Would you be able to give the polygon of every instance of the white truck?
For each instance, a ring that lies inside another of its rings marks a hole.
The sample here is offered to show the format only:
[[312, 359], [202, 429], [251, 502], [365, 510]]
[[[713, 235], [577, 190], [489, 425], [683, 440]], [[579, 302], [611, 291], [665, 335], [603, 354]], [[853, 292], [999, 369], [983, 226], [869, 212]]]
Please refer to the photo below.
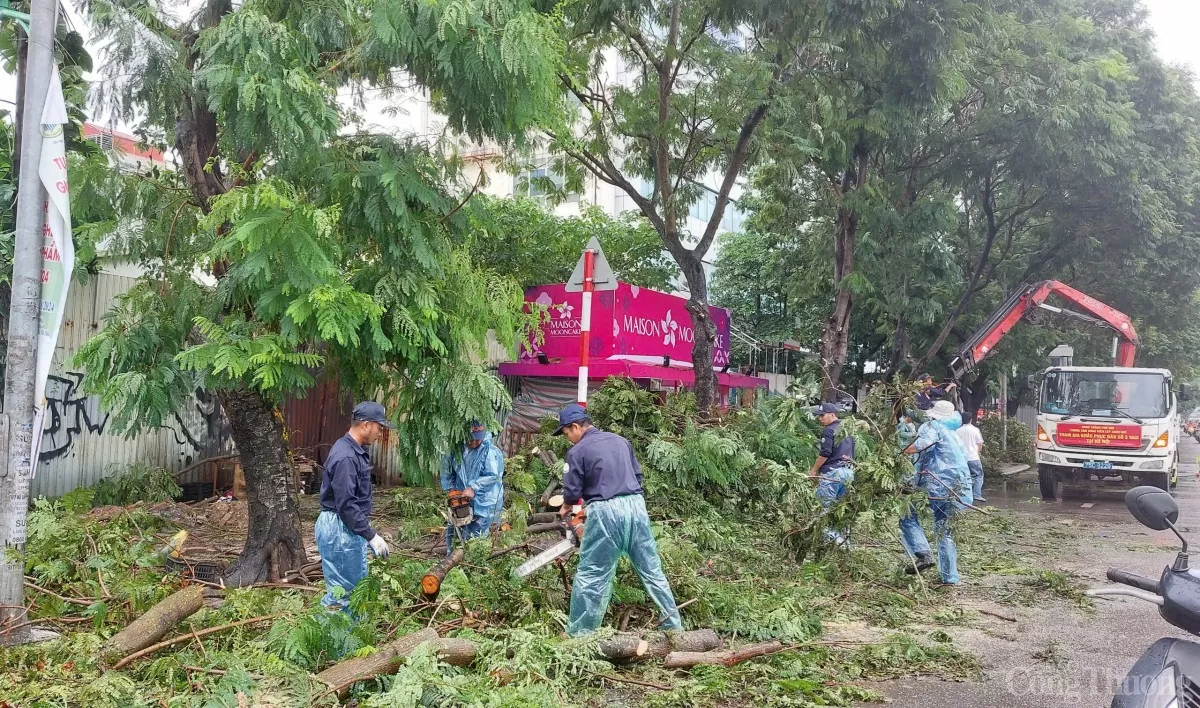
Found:
[[[1129, 316], [1059, 281], [1047, 281], [1020, 287], [961, 347], [950, 368], [957, 380], [990, 355], [1006, 333], [1021, 320], [1036, 322], [1042, 310], [1113, 330], [1113, 367], [1074, 367], [1072, 349], [1064, 345], [1051, 352], [1051, 367], [1030, 378], [1029, 385], [1037, 391], [1036, 458], [1042, 497], [1049, 500], [1059, 498], [1063, 484], [1117, 485], [1130, 488], [1145, 483], [1170, 491], [1177, 479], [1180, 429], [1179, 402], [1190, 398], [1185, 385], [1175, 386], [1170, 370], [1133, 367], [1139, 340]], [[1052, 293], [1082, 308], [1084, 312], [1049, 305], [1044, 302]]]
[[1147, 484], [1169, 491], [1177, 481], [1180, 435], [1179, 400], [1188, 396], [1184, 385], [1177, 393], [1170, 370], [1154, 368], [1053, 366], [1037, 375], [1034, 382], [1037, 390], [1036, 457], [1041, 494], [1047, 501], [1059, 498], [1064, 484], [1130, 487]]

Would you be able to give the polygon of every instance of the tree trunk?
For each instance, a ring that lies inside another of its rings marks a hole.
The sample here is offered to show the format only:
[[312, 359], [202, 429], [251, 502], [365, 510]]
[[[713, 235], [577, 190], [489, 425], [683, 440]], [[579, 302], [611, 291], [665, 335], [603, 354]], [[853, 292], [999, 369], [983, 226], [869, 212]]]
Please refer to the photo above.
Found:
[[300, 568], [308, 562], [300, 531], [299, 516], [291, 464], [283, 437], [282, 421], [274, 409], [258, 392], [240, 390], [218, 391], [218, 397], [230, 422], [231, 436], [240, 454], [246, 480], [249, 505], [249, 530], [244, 550], [225, 578], [225, 585], [239, 587], [259, 582], [276, 581], [288, 571]]
[[843, 369], [847, 360], [853, 295], [846, 286], [846, 280], [854, 271], [855, 244], [860, 219], [857, 211], [845, 205], [847, 198], [856, 190], [865, 184], [867, 177], [867, 153], [865, 143], [861, 140], [855, 149], [854, 166], [842, 175], [839, 187], [842, 203], [838, 210], [834, 236], [834, 275], [833, 279], [835, 290], [833, 310], [825, 322], [820, 345], [820, 363], [823, 371], [822, 400], [832, 402], [836, 401], [841, 391], [840, 382]]
[[353, 658], [342, 661], [318, 674], [317, 678], [330, 687], [330, 693], [336, 693], [343, 698], [354, 683], [376, 677], [395, 673], [403, 663], [404, 659], [423, 643], [438, 640], [438, 634], [434, 629], [428, 628], [395, 640], [382, 646], [374, 653], [364, 657]]
[[699, 410], [705, 411], [711, 408], [717, 401], [717, 376], [713, 368], [714, 346], [717, 335], [717, 329], [709, 311], [709, 302], [706, 276], [701, 258], [690, 254], [686, 257], [678, 260], [688, 286], [690, 296], [685, 306], [692, 318], [694, 338], [692, 352], [692, 359], [694, 379], [694, 390]]
[[964, 412], [968, 413], [972, 419], [976, 418], [977, 413], [987, 396], [987, 374], [981, 371], [972, 382], [963, 386], [960, 391], [960, 398]]

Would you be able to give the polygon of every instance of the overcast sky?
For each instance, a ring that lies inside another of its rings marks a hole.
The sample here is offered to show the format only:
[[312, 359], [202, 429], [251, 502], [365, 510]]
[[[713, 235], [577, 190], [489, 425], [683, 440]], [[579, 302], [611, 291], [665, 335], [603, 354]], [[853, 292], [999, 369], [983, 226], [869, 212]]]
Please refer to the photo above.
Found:
[[1156, 34], [1159, 52], [1166, 61], [1177, 64], [1188, 65], [1194, 74], [1200, 76], [1200, 0], [1142, 0], [1151, 12], [1150, 23]]

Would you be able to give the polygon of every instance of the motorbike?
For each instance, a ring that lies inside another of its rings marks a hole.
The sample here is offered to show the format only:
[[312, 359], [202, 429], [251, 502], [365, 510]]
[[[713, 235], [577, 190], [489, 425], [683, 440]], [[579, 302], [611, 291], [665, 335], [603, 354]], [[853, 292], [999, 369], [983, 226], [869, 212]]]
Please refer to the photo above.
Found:
[[[1200, 635], [1200, 572], [1189, 568], [1188, 544], [1178, 529], [1179, 508], [1171, 494], [1154, 486], [1139, 486], [1128, 491], [1125, 501], [1127, 509], [1143, 525], [1155, 531], [1171, 530], [1180, 540], [1182, 547], [1173, 564], [1165, 568], [1158, 580], [1114, 568], [1107, 570], [1107, 578], [1118, 585], [1088, 590], [1086, 594], [1091, 597], [1122, 596], [1132, 597], [1156, 605], [1162, 618], [1172, 625], [1194, 635]], [[1183, 639], [1163, 638], [1151, 645], [1128, 672], [1111, 704], [1111, 708], [1200, 708], [1200, 643]]]

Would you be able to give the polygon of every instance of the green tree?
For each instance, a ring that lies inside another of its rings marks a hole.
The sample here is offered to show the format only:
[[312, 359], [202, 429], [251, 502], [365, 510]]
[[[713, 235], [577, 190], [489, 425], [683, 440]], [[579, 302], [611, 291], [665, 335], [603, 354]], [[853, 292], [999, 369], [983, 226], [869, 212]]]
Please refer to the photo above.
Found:
[[360, 398], [380, 396], [398, 412], [405, 470], [411, 479], [427, 479], [440, 454], [472, 417], [485, 419], [507, 400], [499, 381], [469, 361], [483, 350], [487, 329], [512, 342], [526, 324], [520, 288], [511, 279], [476, 268], [461, 242], [468, 223], [461, 199], [447, 190], [457, 181], [446, 159], [391, 136], [353, 132], [336, 97], [338, 89], [387, 84], [402, 70], [435, 93], [453, 128], [465, 134], [518, 143], [537, 119], [556, 115], [560, 99], [552, 83], [559, 45], [547, 19], [519, 0], [437, 6], [415, 2], [380, 3], [352, 0], [314, 5], [267, 0], [210, 0], [184, 18], [169, 5], [131, 0], [98, 0], [88, 5], [92, 25], [108, 49], [101, 102], [135, 125], [143, 136], [172, 146], [180, 158], [180, 172], [140, 175], [120, 196], [113, 255], [141, 262], [146, 274], [106, 317], [105, 326], [76, 357], [86, 370], [85, 386], [113, 413], [112, 425], [128, 432], [161, 424], [197, 384], [214, 392], [225, 411], [246, 473], [250, 525], [245, 549], [224, 580], [232, 586], [252, 583], [304, 563], [305, 557], [278, 401], [313, 384], [313, 370], [324, 366]]
[[661, 239], [645, 220], [631, 213], [609, 216], [595, 206], [587, 207], [580, 216], [560, 217], [551, 213], [535, 200], [523, 197], [504, 199], [480, 197], [475, 199], [471, 222], [472, 233], [471, 256], [478, 265], [508, 275], [524, 286], [566, 282], [591, 236], [598, 239], [617, 278], [623, 282], [659, 290], [670, 290], [679, 272], [669, 255], [664, 252]]
[[[796, 3], [759, 2], [730, 3], [719, 0], [658, 0], [639, 4], [586, 3], [565, 6], [562, 10], [567, 59], [562, 81], [579, 106], [570, 125], [551, 131], [553, 152], [566, 155], [601, 180], [625, 192], [656, 231], [683, 274], [689, 294], [687, 307], [695, 327], [693, 354], [696, 398], [703, 409], [715, 403], [716, 376], [711, 367], [716, 330], [709, 313], [709, 289], [703, 260], [714, 244], [738, 180], [763, 149], [757, 133], [780, 94], [819, 64], [828, 39], [819, 37], [825, 3], [812, 0]], [[687, 227], [690, 207], [711, 196], [712, 213], [695, 232]]]

